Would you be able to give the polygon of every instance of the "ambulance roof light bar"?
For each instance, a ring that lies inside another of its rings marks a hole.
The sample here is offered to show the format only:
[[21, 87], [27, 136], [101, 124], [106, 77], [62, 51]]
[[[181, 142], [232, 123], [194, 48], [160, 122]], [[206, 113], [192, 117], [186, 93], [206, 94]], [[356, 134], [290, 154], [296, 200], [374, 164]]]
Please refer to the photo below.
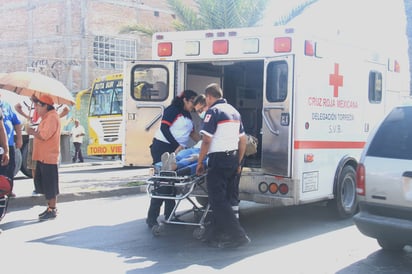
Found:
[[313, 42], [308, 40], [305, 40], [305, 47], [304, 52], [305, 50], [304, 54], [307, 56], [315, 56], [315, 48]]
[[399, 73], [400, 71], [400, 65], [398, 61], [399, 60], [389, 59], [388, 62], [388, 69], [389, 71]]
[[292, 48], [292, 42], [291, 37], [276, 37], [274, 40], [274, 52], [279, 53], [291, 52]]
[[396, 59], [394, 62], [394, 71], [398, 73], [400, 72], [400, 65], [398, 61]]
[[165, 57], [172, 56], [173, 51], [172, 48], [172, 43], [170, 42], [163, 42], [158, 44], [158, 50], [157, 50], [159, 58], [160, 57]]
[[224, 55], [228, 54], [229, 50], [229, 41], [227, 40], [214, 40], [213, 43], [213, 54], [216, 55]]

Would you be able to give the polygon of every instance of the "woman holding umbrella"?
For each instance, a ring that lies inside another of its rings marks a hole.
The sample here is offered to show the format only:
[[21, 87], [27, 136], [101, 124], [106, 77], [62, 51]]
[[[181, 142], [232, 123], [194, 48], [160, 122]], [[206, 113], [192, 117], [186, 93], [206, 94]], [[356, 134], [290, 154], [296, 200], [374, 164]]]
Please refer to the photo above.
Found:
[[30, 127], [27, 129], [27, 133], [34, 136], [33, 145], [33, 160], [37, 161], [34, 180], [37, 189], [40, 193], [44, 194], [47, 201], [47, 207], [45, 211], [39, 215], [39, 220], [42, 221], [56, 218], [57, 214], [57, 210], [56, 206], [57, 202], [57, 196], [59, 192], [58, 163], [60, 148], [60, 135], [61, 125], [59, 116], [53, 106], [54, 104], [53, 99], [48, 95], [44, 94], [38, 97], [35, 104], [35, 110], [41, 118], [41, 121], [36, 130]]

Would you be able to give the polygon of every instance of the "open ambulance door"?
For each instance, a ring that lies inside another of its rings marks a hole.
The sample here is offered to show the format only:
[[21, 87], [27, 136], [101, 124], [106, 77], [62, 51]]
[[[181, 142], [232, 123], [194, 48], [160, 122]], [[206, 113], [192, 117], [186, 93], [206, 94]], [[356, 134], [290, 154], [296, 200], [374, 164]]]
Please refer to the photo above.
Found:
[[293, 56], [284, 56], [277, 58], [272, 58], [265, 61], [264, 83], [265, 82], [263, 97], [262, 117], [263, 121], [262, 126], [262, 168], [265, 173], [275, 175], [289, 177], [291, 173], [291, 155], [292, 151], [291, 142], [292, 117], [293, 77]]
[[150, 166], [152, 163], [150, 148], [155, 132], [159, 128], [164, 109], [172, 102], [174, 96], [175, 63], [172, 61], [139, 61], [128, 63], [125, 67], [124, 74], [123, 111], [123, 118], [125, 129], [124, 140], [122, 150], [122, 156], [123, 166], [127, 167], [132, 166], [137, 167]]

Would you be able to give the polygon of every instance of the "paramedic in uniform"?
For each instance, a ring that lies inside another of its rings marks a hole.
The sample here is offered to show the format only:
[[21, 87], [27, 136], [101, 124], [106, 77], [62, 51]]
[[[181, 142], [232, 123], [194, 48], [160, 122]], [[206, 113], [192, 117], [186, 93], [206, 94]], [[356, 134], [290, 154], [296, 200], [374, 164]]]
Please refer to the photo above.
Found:
[[233, 211], [230, 201], [230, 197], [234, 187], [236, 174], [240, 172], [240, 162], [244, 155], [246, 147], [246, 137], [239, 112], [222, 98], [223, 93], [219, 85], [215, 84], [211, 84], [205, 89], [206, 103], [209, 108], [206, 114], [201, 132], [202, 136], [202, 142], [196, 171], [197, 175], [201, 175], [204, 171], [203, 160], [208, 155], [207, 189], [209, 202], [212, 209], [212, 218], [210, 227], [207, 229], [203, 240], [212, 245], [218, 247], [237, 247], [249, 243], [250, 240], [241, 226]]
[[[160, 127], [156, 134], [150, 147], [151, 155], [153, 159], [153, 165], [160, 161], [165, 162], [169, 159], [162, 159], [167, 153], [167, 158], [169, 158], [169, 153], [177, 153], [186, 147], [189, 137], [196, 141], [200, 140], [200, 135], [194, 131], [194, 128], [190, 112], [192, 112], [194, 107], [194, 100], [197, 95], [197, 93], [191, 90], [184, 90], [181, 95], [173, 99], [172, 103], [164, 111]], [[175, 205], [175, 201], [172, 199], [165, 199], [151, 198], [150, 205], [146, 221], [147, 224], [150, 228], [157, 224], [157, 217], [159, 216], [162, 203], [165, 202], [164, 214], [166, 219], [169, 217]], [[164, 191], [160, 194], [170, 195], [171, 188], [166, 188], [158, 191]]]

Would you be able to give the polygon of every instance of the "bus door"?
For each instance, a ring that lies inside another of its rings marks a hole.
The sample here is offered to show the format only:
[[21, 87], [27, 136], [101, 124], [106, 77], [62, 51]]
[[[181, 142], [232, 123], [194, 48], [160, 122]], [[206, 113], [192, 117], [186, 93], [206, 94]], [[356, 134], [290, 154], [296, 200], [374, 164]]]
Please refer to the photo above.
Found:
[[123, 166], [149, 166], [153, 163], [150, 151], [150, 146], [155, 133], [160, 126], [161, 119], [164, 109], [169, 105], [173, 99], [174, 89], [175, 65], [173, 61], [141, 61], [129, 63], [125, 68], [124, 79], [124, 104], [125, 108], [124, 115], [125, 133], [123, 145], [122, 156]]
[[291, 141], [292, 136], [291, 132], [292, 126], [292, 104], [293, 98], [292, 94], [293, 86], [293, 56], [284, 56], [279, 58], [272, 58], [265, 61], [265, 84], [263, 98], [262, 117], [263, 121], [262, 126], [262, 168], [265, 173], [282, 176], [289, 177], [291, 173], [291, 156], [292, 152]]

